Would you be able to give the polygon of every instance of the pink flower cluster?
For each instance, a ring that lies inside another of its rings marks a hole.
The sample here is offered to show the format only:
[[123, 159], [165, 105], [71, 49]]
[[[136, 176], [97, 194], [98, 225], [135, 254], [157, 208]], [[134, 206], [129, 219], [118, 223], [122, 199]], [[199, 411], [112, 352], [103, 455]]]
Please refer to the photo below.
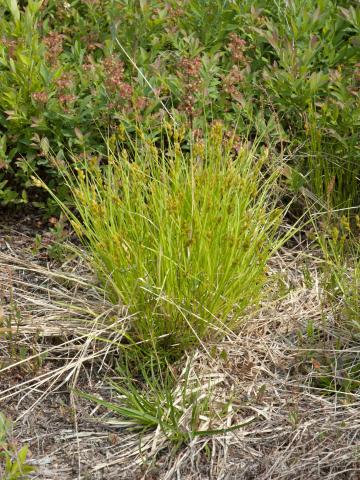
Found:
[[228, 50], [229, 50], [233, 61], [236, 63], [247, 64], [248, 62], [245, 54], [246, 42], [245, 40], [244, 40], [236, 34], [232, 32], [229, 36]]
[[35, 92], [31, 95], [33, 99], [36, 103], [42, 104], [46, 104], [48, 101], [48, 95], [46, 92], [40, 91], [42, 92]]
[[72, 94], [60, 94], [58, 98], [59, 101], [64, 108], [65, 112], [69, 110], [68, 106], [76, 100], [76, 96]]
[[69, 72], [64, 72], [55, 82], [59, 90], [63, 91], [72, 87], [73, 83], [73, 75]]
[[71, 93], [72, 88], [74, 84], [74, 80], [72, 72], [64, 72], [55, 82], [59, 94], [58, 99], [65, 111], [68, 111], [70, 104], [76, 100], [76, 96]]
[[112, 55], [113, 56], [108, 57], [103, 60], [103, 66], [105, 77], [104, 83], [108, 93], [113, 95], [113, 101], [109, 104], [109, 108], [119, 108], [119, 101], [122, 105], [124, 108], [124, 103], [128, 103], [131, 99], [133, 92], [133, 88], [128, 82], [124, 81], [124, 63], [118, 58]]
[[180, 106], [180, 109], [192, 118], [195, 112], [196, 95], [200, 90], [202, 82], [201, 75], [201, 67], [202, 65], [200, 57], [196, 57], [192, 59], [188, 58], [183, 58], [179, 61], [178, 66], [178, 77], [182, 80], [184, 92]]
[[63, 35], [55, 31], [51, 31], [48, 35], [44, 37], [43, 41], [47, 49], [45, 55], [46, 59], [52, 66], [56, 66], [58, 62], [58, 57], [63, 51]]
[[246, 41], [236, 34], [232, 32], [229, 36], [228, 50], [231, 54], [231, 58], [234, 63], [228, 73], [222, 77], [223, 91], [234, 100], [241, 102], [243, 98], [240, 92], [240, 86], [244, 79], [244, 72], [249, 66], [249, 61], [245, 54], [246, 46], [247, 46]]
[[105, 76], [105, 86], [109, 92], [116, 92], [123, 83], [124, 71], [124, 63], [119, 59], [115, 58], [115, 56], [111, 56], [103, 60], [103, 65]]
[[239, 87], [241, 83], [244, 79], [244, 76], [238, 65], [233, 65], [229, 73], [222, 78], [223, 90], [234, 99], [240, 101], [242, 97], [239, 91]]
[[83, 70], [87, 72], [87, 71], [91, 71], [94, 70], [95, 67], [93, 59], [91, 55], [89, 54], [85, 56], [85, 61], [82, 66]]

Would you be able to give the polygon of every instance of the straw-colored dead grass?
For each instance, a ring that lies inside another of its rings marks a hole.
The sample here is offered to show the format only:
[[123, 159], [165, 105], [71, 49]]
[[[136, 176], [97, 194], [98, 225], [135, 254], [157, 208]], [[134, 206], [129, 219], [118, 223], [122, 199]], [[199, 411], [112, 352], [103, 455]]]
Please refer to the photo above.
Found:
[[[125, 312], [106, 302], [85, 265], [75, 260], [57, 269], [40, 265], [29, 257], [28, 250], [16, 251], [4, 244], [0, 256], [0, 282], [3, 302], [0, 349], [2, 367], [0, 393], [1, 409], [17, 420], [15, 432], [18, 442], [29, 442], [32, 453], [32, 463], [38, 467], [37, 479], [50, 479], [190, 479], [360, 479], [360, 389], [344, 396], [331, 392], [323, 396], [311, 380], [318, 374], [312, 363], [306, 336], [306, 325], [310, 319], [321, 334], [322, 342], [312, 346], [313, 350], [329, 348], [329, 355], [337, 355], [333, 349], [331, 315], [321, 304], [315, 266], [311, 272], [313, 282], [311, 287], [305, 285], [299, 267], [303, 261], [296, 251], [285, 251], [273, 261], [270, 273], [281, 275], [290, 290], [281, 300], [266, 302], [256, 316], [252, 316], [240, 332], [215, 345], [207, 345], [207, 352], [199, 350], [186, 360], [190, 363], [190, 382], [206, 394], [211, 390], [211, 400], [215, 413], [217, 404], [230, 400], [227, 412], [222, 416], [202, 417], [199, 430], [211, 429], [220, 431], [211, 436], [198, 436], [188, 445], [175, 452], [161, 432], [155, 431], [141, 437], [127, 428], [119, 419], [111, 418], [107, 412], [73, 395], [72, 389], [75, 385], [86, 391], [106, 397], [111, 395], [104, 378], [112, 375], [112, 357], [116, 352], [116, 342], [99, 341], [99, 337], [119, 341], [127, 323]], [[353, 355], [360, 353], [350, 342], [347, 347]], [[220, 430], [241, 424], [245, 426], [226, 432]], [[187, 427], [187, 411], [182, 416], [183, 428]]]

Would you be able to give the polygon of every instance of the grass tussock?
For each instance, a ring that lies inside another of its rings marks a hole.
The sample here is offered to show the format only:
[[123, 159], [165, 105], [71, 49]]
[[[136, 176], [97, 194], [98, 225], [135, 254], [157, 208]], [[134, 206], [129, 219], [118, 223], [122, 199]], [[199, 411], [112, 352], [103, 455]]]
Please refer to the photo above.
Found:
[[212, 336], [221, 335], [238, 327], [245, 309], [257, 302], [266, 278], [266, 266], [269, 259], [283, 242], [277, 235], [283, 212], [276, 207], [278, 168], [267, 169], [270, 154], [266, 149], [244, 146], [234, 154], [232, 142], [225, 143], [221, 125], [215, 125], [204, 142], [194, 143], [188, 153], [182, 153], [177, 142], [171, 142], [169, 148], [161, 150], [148, 143], [136, 147], [131, 158], [125, 149], [118, 155], [111, 155], [107, 166], [79, 169], [75, 174], [70, 168], [65, 174], [80, 219], [71, 216], [73, 225], [89, 249], [93, 265], [113, 302], [122, 302], [137, 317], [133, 325], [134, 339], [166, 347], [175, 346], [181, 351]]

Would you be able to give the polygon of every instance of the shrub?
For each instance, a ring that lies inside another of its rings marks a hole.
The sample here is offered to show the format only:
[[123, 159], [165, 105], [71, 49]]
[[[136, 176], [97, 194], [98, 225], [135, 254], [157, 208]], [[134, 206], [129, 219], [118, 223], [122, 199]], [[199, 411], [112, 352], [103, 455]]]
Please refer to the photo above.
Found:
[[353, 2], [336, 0], [279, 2], [262, 0], [237, 2], [191, 0], [180, 4], [175, 1], [153, 0], [147, 2], [109, 1], [71, 1], [67, 3], [30, 0], [22, 10], [15, 0], [0, 0], [0, 79], [2, 87], [0, 94], [0, 199], [1, 203], [40, 202], [30, 182], [30, 171], [35, 170], [61, 194], [62, 185], [56, 167], [48, 162], [47, 152], [52, 151], [60, 160], [85, 151], [106, 157], [102, 138], [117, 135], [119, 125], [131, 136], [138, 123], [151, 127], [153, 137], [161, 134], [162, 118], [169, 113], [180, 123], [186, 121], [194, 130], [205, 129], [209, 120], [222, 119], [229, 130], [234, 129], [242, 136], [252, 124], [254, 137], [268, 131], [271, 140], [280, 142], [293, 152], [294, 166], [304, 174], [304, 181], [321, 197], [331, 201], [331, 205], [357, 205], [359, 201], [360, 158], [358, 145], [359, 105], [359, 13]]
[[[130, 155], [126, 149], [119, 155], [110, 154], [108, 164], [102, 168], [88, 163], [75, 174], [69, 169], [64, 175], [72, 193], [79, 220], [67, 210], [76, 230], [90, 250], [94, 266], [113, 301], [125, 304], [137, 317], [132, 326], [136, 340], [149, 340], [155, 345], [178, 345], [181, 350], [208, 337], [236, 328], [245, 309], [256, 302], [264, 285], [266, 265], [270, 256], [282, 242], [275, 237], [282, 213], [275, 208], [276, 192], [276, 174], [271, 172], [264, 176], [261, 170], [268, 161], [268, 152], [256, 155], [256, 147], [243, 146], [234, 154], [233, 141], [224, 139], [221, 124], [215, 124], [204, 140], [192, 144], [189, 153], [182, 152], [178, 139], [169, 141], [171, 146], [158, 149], [149, 142], [138, 142]], [[174, 131], [175, 139], [180, 132]]]

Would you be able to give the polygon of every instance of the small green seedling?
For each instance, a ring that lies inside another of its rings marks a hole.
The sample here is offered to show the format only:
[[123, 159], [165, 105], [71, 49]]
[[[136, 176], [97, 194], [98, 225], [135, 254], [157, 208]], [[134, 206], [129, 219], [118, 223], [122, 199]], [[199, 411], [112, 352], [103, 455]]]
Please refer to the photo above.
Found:
[[34, 467], [27, 464], [27, 458], [29, 451], [28, 445], [25, 445], [18, 450], [11, 438], [11, 425], [7, 418], [0, 412], [0, 476], [2, 480], [25, 480], [29, 478], [29, 474], [34, 471]]

